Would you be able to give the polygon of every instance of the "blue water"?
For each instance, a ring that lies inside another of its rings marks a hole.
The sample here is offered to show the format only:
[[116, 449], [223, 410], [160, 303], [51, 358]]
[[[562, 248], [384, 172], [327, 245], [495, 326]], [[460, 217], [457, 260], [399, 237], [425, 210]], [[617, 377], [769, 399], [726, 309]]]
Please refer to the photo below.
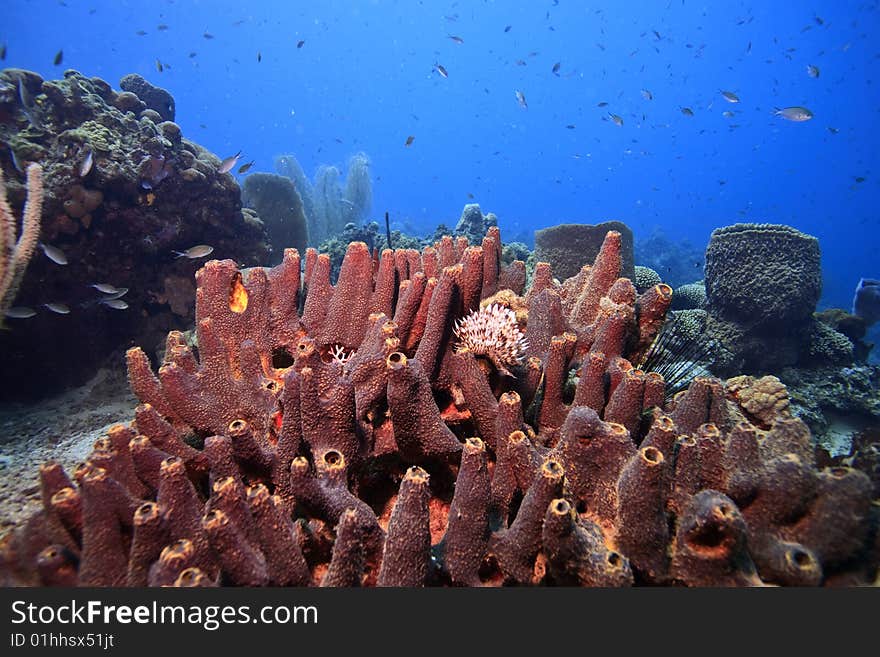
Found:
[[[878, 277], [880, 182], [878, 172], [880, 91], [873, 80], [880, 60], [880, 9], [877, 2], [697, 2], [689, 0], [588, 3], [571, 0], [503, 2], [326, 1], [322, 2], [174, 2], [6, 0], [0, 38], [9, 50], [4, 66], [32, 69], [52, 79], [69, 67], [117, 85], [124, 74], [136, 72], [173, 93], [183, 134], [223, 157], [243, 149], [243, 161], [256, 160], [255, 171], [273, 171], [273, 156], [293, 152], [310, 174], [320, 164], [343, 166], [352, 153], [363, 150], [372, 158], [375, 218], [388, 209], [396, 222], [429, 233], [439, 221], [454, 225], [464, 203], [474, 201], [498, 216], [505, 239], [529, 238], [535, 229], [561, 222], [619, 219], [632, 226], [637, 240], [658, 227], [671, 237], [704, 246], [713, 228], [741, 221], [786, 223], [820, 238], [824, 273], [823, 306], [849, 307], [860, 276]], [[814, 112], [814, 120], [796, 124], [773, 116], [772, 108], [803, 104]], [[736, 92], [742, 102], [730, 105], [718, 91]], [[808, 77], [806, 65], [819, 66], [820, 78]], [[53, 55], [63, 47], [63, 64], [53, 67]], [[607, 119], [609, 110], [624, 119], [621, 127]], [[527, 109], [516, 101], [517, 89], [526, 96]], [[448, 79], [437, 74], [435, 64], [446, 67]]]

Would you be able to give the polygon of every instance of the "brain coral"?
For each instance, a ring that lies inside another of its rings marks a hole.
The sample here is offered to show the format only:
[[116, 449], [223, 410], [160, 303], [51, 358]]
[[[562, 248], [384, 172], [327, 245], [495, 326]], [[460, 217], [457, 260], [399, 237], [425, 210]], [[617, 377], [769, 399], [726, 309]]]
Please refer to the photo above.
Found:
[[798, 324], [805, 322], [814, 310], [821, 291], [820, 255], [818, 239], [788, 226], [769, 224], [736, 224], [714, 230], [706, 252], [705, 269], [705, 282], [708, 306], [710, 313], [751, 326]]
[[675, 289], [673, 295], [673, 300], [671, 306], [672, 310], [679, 310], [700, 309], [705, 307], [706, 301], [706, 290], [704, 282], [696, 282], [683, 285]]
[[633, 282], [638, 291], [642, 291], [662, 282], [660, 275], [652, 268], [640, 265], [635, 265]]

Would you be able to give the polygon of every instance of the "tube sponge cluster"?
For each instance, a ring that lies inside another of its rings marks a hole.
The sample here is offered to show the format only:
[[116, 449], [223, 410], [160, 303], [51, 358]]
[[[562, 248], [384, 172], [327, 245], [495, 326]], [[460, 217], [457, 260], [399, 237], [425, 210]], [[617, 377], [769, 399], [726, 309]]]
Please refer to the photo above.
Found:
[[372, 206], [372, 186], [369, 157], [364, 153], [357, 153], [349, 158], [345, 180], [337, 167], [329, 165], [321, 165], [315, 173], [314, 181], [310, 181], [294, 156], [289, 154], [275, 157], [275, 166], [278, 173], [288, 178], [293, 182], [306, 218], [309, 244], [317, 245], [325, 240], [341, 233], [348, 223], [362, 224], [367, 220]]
[[[8, 584], [114, 586], [312, 585], [316, 586], [537, 585], [624, 586], [636, 584], [723, 585], [854, 583], [873, 581], [879, 557], [869, 478], [850, 467], [816, 468], [806, 427], [782, 411], [752, 421], [760, 396], [742, 382], [733, 396], [718, 379], [699, 378], [665, 405], [663, 378], [631, 365], [656, 334], [671, 299], [671, 289], [660, 284], [637, 296], [630, 280], [620, 277], [619, 235], [609, 232], [595, 261], [560, 285], [541, 262], [527, 291], [522, 261], [502, 267], [500, 232], [492, 227], [480, 247], [447, 237], [423, 250], [370, 252], [364, 243], [351, 243], [336, 286], [329, 283], [329, 258], [308, 249], [301, 276], [300, 255], [289, 249], [278, 267], [239, 270], [232, 261], [210, 261], [197, 273], [197, 353], [175, 332], [169, 334], [165, 359], [156, 373], [139, 347], [128, 351], [129, 382], [141, 401], [133, 424], [115, 426], [71, 476], [50, 462], [40, 472], [44, 508], [2, 544], [0, 575]], [[455, 321], [494, 303], [509, 309], [528, 340], [523, 361], [505, 370], [456, 340]], [[738, 399], [752, 399], [750, 411]]]

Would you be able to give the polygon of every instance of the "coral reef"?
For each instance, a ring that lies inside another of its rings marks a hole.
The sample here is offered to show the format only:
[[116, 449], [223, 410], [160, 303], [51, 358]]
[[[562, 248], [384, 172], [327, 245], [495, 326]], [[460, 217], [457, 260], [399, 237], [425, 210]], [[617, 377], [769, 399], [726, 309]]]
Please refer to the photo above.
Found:
[[829, 327], [834, 331], [848, 338], [851, 343], [854, 359], [862, 363], [866, 362], [874, 345], [866, 341], [867, 325], [864, 319], [839, 308], [832, 308], [815, 313], [814, 317], [819, 322]]
[[829, 366], [812, 369], [800, 368], [785, 368], [780, 373], [780, 378], [788, 388], [794, 414], [806, 422], [814, 434], [816, 441], [835, 453], [848, 449], [852, 434], [866, 428], [880, 426], [880, 367], [865, 365], [852, 366]]
[[254, 209], [264, 225], [273, 249], [270, 265], [280, 263], [283, 249], [277, 245], [284, 245], [304, 251], [309, 243], [307, 222], [302, 201], [292, 181], [288, 178], [280, 175], [268, 173], [254, 173], [246, 177], [242, 185], [242, 202], [246, 206]]
[[[351, 243], [335, 287], [329, 281], [329, 256], [308, 249], [302, 276], [299, 253], [289, 249], [278, 267], [241, 270], [230, 260], [208, 262], [197, 274], [197, 354], [177, 331], [169, 334], [164, 362], [156, 373], [140, 348], [128, 350], [129, 383], [141, 401], [132, 424], [113, 426], [71, 477], [51, 462], [39, 471], [44, 508], [0, 545], [0, 577], [5, 584], [154, 585], [599, 585], [665, 584], [726, 586], [873, 582], [878, 559], [869, 476], [850, 467], [817, 468], [807, 426], [785, 413], [783, 388], [770, 381], [723, 382], [701, 376], [666, 404], [663, 377], [633, 368], [661, 328], [673, 291], [662, 283], [638, 296], [630, 279], [621, 277], [621, 234], [607, 233], [595, 261], [558, 285], [548, 264], [540, 261], [527, 291], [521, 267], [500, 267], [501, 232], [491, 227], [479, 247], [449, 236], [426, 249], [372, 252], [362, 242]], [[504, 371], [454, 337], [455, 320], [496, 304], [509, 309], [526, 334], [525, 361]], [[572, 369], [578, 372], [573, 390], [566, 387]]]
[[149, 109], [158, 113], [161, 120], [171, 122], [175, 121], [175, 102], [173, 96], [166, 90], [152, 84], [139, 75], [135, 74], [128, 74], [121, 79], [119, 85], [124, 92], [132, 93]]
[[[470, 245], [477, 245], [481, 244], [483, 239], [490, 227], [497, 226], [497, 217], [491, 212], [484, 216], [481, 210], [479, 204], [474, 203], [465, 205], [461, 215], [452, 233], [454, 237], [465, 237]], [[585, 254], [586, 258], [582, 258], [581, 263], [585, 259], [589, 259], [589, 254]]]
[[[386, 231], [381, 229], [377, 222], [373, 221], [359, 226], [353, 223], [346, 224], [341, 233], [321, 242], [317, 249], [319, 253], [326, 253], [330, 257], [331, 273], [331, 282], [336, 282], [345, 255], [350, 243], [357, 241], [366, 243], [371, 252], [375, 250], [381, 251], [388, 248]], [[393, 230], [391, 234], [393, 249], [412, 249], [420, 250], [433, 242], [404, 234], [397, 230]]]
[[622, 241], [621, 254], [621, 275], [631, 280], [635, 278], [633, 254], [633, 233], [624, 223], [617, 221], [608, 221], [597, 224], [562, 224], [535, 231], [535, 254], [538, 261], [549, 262], [560, 280], [576, 275], [584, 261], [591, 261], [598, 253], [607, 231], [620, 232]]
[[[0, 72], [0, 83], [21, 92], [0, 97], [0, 157], [10, 206], [18, 212], [24, 203], [23, 169], [28, 162], [39, 162], [42, 167], [44, 192], [40, 241], [62, 251], [69, 265], [60, 266], [37, 251], [23, 280], [16, 303], [36, 309], [36, 317], [7, 323], [12, 330], [0, 333], [0, 370], [18, 372], [18, 377], [3, 380], [2, 393], [8, 397], [44, 395], [87, 378], [112, 351], [132, 343], [153, 344], [170, 329], [183, 327], [180, 317], [155, 299], [163, 295], [166, 276], [191, 277], [198, 264], [186, 258], [176, 259], [174, 253], [202, 243], [213, 246], [215, 256], [233, 258], [246, 265], [264, 262], [267, 251], [262, 226], [252, 217], [241, 212], [240, 191], [233, 175], [217, 173], [220, 160], [183, 136], [179, 127], [149, 105], [162, 95], [151, 86], [149, 103], [131, 91], [116, 91], [105, 81], [68, 70], [60, 80], [44, 80], [34, 72], [6, 68]], [[124, 299], [130, 309], [123, 311], [108, 308], [92, 285], [104, 283], [129, 290]], [[66, 351], [64, 359], [46, 345], [57, 344], [60, 336], [78, 348]], [[71, 309], [69, 314], [56, 314], [42, 305], [62, 303]]]

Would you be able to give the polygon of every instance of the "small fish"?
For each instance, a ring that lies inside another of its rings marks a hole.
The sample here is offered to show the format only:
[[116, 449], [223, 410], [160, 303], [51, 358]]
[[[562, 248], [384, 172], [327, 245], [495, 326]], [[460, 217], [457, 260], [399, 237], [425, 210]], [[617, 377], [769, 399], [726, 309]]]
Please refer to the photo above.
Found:
[[826, 129], [832, 134], [837, 134], [839, 133], [839, 129], [834, 127], [830, 127], [830, 126]]
[[296, 46], [298, 49], [302, 48], [305, 43], [305, 40], [299, 40], [296, 45]]
[[566, 128], [572, 130], [570, 129], [574, 129], [577, 127], [573, 124], [569, 124], [565, 126]]
[[257, 56], [257, 61], [258, 63], [261, 62], [262, 56], [261, 57], [261, 52], [258, 51]]
[[552, 73], [558, 76], [558, 72], [559, 72], [561, 66], [561, 62], [557, 62], [552, 66], [551, 71]]
[[728, 110], [723, 112], [722, 111], [722, 116], [726, 118], [731, 118], [734, 116], [734, 112]]
[[14, 150], [10, 146], [9, 150], [11, 157], [12, 163], [15, 169], [20, 173], [24, 173], [25, 169], [21, 164]]
[[503, 31], [505, 33], [509, 32], [512, 28], [512, 25], [506, 25]]
[[55, 313], [65, 315], [70, 313], [70, 308], [66, 304], [60, 303], [50, 302], [50, 303], [41, 304], [51, 311]]
[[406, 138], [405, 145], [407, 147], [411, 145], [414, 141], [415, 137], [411, 135]]
[[444, 78], [448, 78], [448, 73], [446, 69], [442, 65], [438, 64], [435, 65], [435, 70]]
[[59, 50], [56, 54], [53, 60], [53, 65], [57, 66], [61, 64], [63, 60], [63, 50]]
[[448, 38], [457, 44], [463, 44], [464, 42], [463, 38], [453, 35], [449, 35]]
[[196, 259], [204, 257], [212, 253], [214, 249], [212, 246], [206, 245], [198, 245], [188, 249], [184, 252], [174, 251], [177, 257], [185, 257], [191, 259]]
[[609, 113], [608, 116], [616, 126], [623, 126], [624, 122], [623, 118], [617, 114]]
[[721, 94], [725, 100], [731, 103], [739, 103], [740, 101], [739, 97], [735, 94], [733, 92], [721, 90]]
[[243, 174], [250, 170], [255, 163], [253, 160], [243, 165], [238, 169], [238, 174]]
[[7, 51], [7, 46], [4, 42], [0, 47], [0, 60], [4, 60], [6, 59]]
[[206, 31], [203, 35], [204, 38], [207, 39], [214, 39], [214, 36], [211, 34], [207, 32]]
[[79, 177], [85, 177], [92, 170], [94, 160], [92, 148], [87, 148], [85, 157], [80, 166], [78, 170]]
[[857, 176], [853, 178], [856, 183], [861, 183], [865, 182], [866, 178], [866, 177], [861, 176]]
[[515, 96], [517, 101], [522, 108], [527, 109], [528, 106], [526, 100], [524, 93], [516, 89]]
[[865, 320], [866, 325], [870, 326], [880, 321], [880, 280], [863, 278], [859, 282], [855, 294], [853, 304], [852, 314], [860, 317]]
[[11, 307], [6, 310], [4, 314], [7, 318], [16, 319], [24, 319], [33, 317], [37, 314], [34, 309], [27, 307]]
[[653, 95], [652, 92], [646, 89], [642, 89], [640, 93], [645, 100], [649, 100], [649, 101], [653, 99]]
[[809, 77], [814, 78], [820, 78], [820, 72], [819, 68], [813, 65], [807, 65], [806, 70]]
[[683, 108], [680, 108], [681, 113], [685, 115], [690, 117], [694, 116], [694, 112], [690, 108], [686, 107], [681, 107]]
[[164, 68], [160, 60], [156, 58], [156, 68], [159, 73], [163, 72]]
[[56, 247], [39, 242], [39, 246], [46, 256], [49, 259], [59, 265], [68, 265], [68, 259], [62, 250]]
[[95, 289], [104, 294], [111, 295], [115, 295], [121, 292], [120, 296], [129, 290], [126, 288], [118, 288], [112, 284], [106, 283], [99, 283], [95, 284], [92, 284], [89, 286]]
[[139, 36], [143, 36], [147, 35], [147, 32], [143, 30], [139, 30], [134, 33]]
[[597, 103], [597, 107], [598, 107], [602, 108], [607, 106], [609, 103], [604, 101], [600, 101], [602, 102]]
[[779, 116], [787, 120], [795, 122], [802, 122], [807, 121], [813, 118], [813, 113], [807, 108], [799, 106], [793, 106], [780, 109], [775, 107], [774, 111], [774, 115]]
[[188, 55], [189, 58], [194, 58], [197, 56], [197, 52], [195, 51], [191, 51]]
[[156, 29], [160, 31], [164, 31], [169, 29], [169, 26], [166, 24], [159, 24]]
[[227, 173], [234, 167], [241, 156], [241, 151], [232, 156], [225, 158], [221, 163], [218, 169], [218, 173]]
[[129, 306], [126, 302], [120, 299], [105, 299], [100, 302], [104, 305], [113, 309], [120, 310], [126, 310]]

